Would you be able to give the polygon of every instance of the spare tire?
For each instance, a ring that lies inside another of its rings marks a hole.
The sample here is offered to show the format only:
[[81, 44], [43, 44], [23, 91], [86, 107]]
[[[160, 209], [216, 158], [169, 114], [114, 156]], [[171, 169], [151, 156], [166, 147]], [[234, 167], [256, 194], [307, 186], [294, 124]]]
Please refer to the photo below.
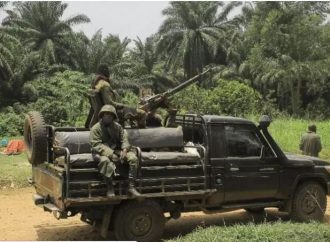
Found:
[[46, 127], [44, 119], [41, 113], [34, 111], [29, 111], [25, 117], [24, 128], [24, 138], [26, 150], [29, 162], [33, 165], [37, 165], [42, 163], [46, 161], [47, 157], [47, 144]]

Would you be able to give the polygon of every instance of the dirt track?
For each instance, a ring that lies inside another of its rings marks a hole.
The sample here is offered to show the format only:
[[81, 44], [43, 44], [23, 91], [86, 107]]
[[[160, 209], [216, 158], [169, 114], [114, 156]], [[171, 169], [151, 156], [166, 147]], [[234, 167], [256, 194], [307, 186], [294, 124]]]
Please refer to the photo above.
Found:
[[[34, 188], [26, 188], [15, 190], [0, 190], [0, 240], [103, 240], [96, 229], [91, 226], [81, 222], [78, 216], [64, 220], [56, 220], [52, 214], [43, 211], [42, 209], [35, 206], [32, 201], [32, 196], [34, 193]], [[185, 214], [178, 220], [172, 220], [167, 223], [164, 233], [164, 239], [168, 239], [189, 233], [199, 226], [221, 225], [225, 224], [228, 225], [236, 223], [246, 223], [251, 221], [260, 222], [264, 221], [264, 217], [253, 217], [243, 210], [239, 210], [234, 212], [208, 215], [201, 213], [189, 213]], [[267, 210], [267, 220], [272, 221], [279, 219], [285, 220], [286, 216], [277, 212], [276, 210]], [[325, 222], [330, 224], [330, 197], [328, 197], [328, 205], [326, 213]], [[110, 235], [108, 240], [114, 240], [114, 236]]]

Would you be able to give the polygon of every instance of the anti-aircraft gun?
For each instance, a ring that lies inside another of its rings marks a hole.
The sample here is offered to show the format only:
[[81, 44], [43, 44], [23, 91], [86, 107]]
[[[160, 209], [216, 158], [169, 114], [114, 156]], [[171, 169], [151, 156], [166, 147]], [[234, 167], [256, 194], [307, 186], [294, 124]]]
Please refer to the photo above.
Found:
[[162, 93], [147, 97], [142, 99], [139, 103], [139, 108], [147, 112], [159, 108], [168, 108], [168, 104], [169, 98], [170, 98], [175, 94], [179, 92], [194, 83], [198, 81], [200, 77], [204, 75], [212, 69], [207, 69], [207, 70], [195, 76], [175, 87]]
[[[174, 108], [169, 106], [171, 105], [169, 101], [172, 96], [190, 85], [198, 81], [200, 77], [204, 75], [212, 69], [207, 69], [207, 70], [195, 76], [175, 87], [169, 90], [162, 93], [150, 96], [142, 99], [138, 104], [138, 108], [143, 110], [147, 113], [152, 110], [159, 108], [164, 108], [169, 111]], [[103, 103], [99, 95], [93, 91], [89, 95], [91, 106], [90, 112], [87, 118], [85, 125], [86, 128], [91, 128], [98, 120], [98, 113], [103, 105]], [[119, 123], [124, 126], [126, 120], [131, 122], [131, 126], [135, 126], [134, 121], [138, 120], [138, 115], [136, 107], [123, 106], [122, 108], [116, 110], [119, 119]]]

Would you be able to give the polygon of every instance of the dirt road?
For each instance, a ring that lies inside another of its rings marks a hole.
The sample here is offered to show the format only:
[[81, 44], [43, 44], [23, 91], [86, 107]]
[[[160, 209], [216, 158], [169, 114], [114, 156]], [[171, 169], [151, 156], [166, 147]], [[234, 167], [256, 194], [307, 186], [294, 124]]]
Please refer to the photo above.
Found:
[[[34, 193], [34, 188], [26, 188], [15, 190], [0, 190], [0, 240], [103, 240], [96, 229], [91, 226], [81, 222], [78, 216], [64, 220], [56, 220], [52, 214], [43, 211], [42, 209], [35, 206], [32, 201], [32, 196]], [[197, 226], [224, 225], [228, 225], [236, 223], [259, 222], [264, 222], [264, 217], [253, 217], [242, 209], [234, 212], [208, 215], [201, 213], [189, 213], [185, 214], [178, 220], [170, 220], [166, 225], [164, 235], [164, 239], [168, 239], [189, 233], [194, 230]], [[286, 216], [277, 212], [276, 210], [267, 210], [267, 220], [272, 221], [279, 219], [285, 220]], [[330, 224], [330, 197], [328, 197], [328, 205], [326, 215], [325, 222]], [[113, 235], [109, 235], [109, 240], [114, 240]]]

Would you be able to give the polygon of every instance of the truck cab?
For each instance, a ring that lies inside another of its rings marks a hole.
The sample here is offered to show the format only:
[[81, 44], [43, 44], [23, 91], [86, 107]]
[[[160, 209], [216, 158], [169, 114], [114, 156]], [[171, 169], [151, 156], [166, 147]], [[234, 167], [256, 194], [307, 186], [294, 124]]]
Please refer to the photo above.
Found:
[[31, 159], [33, 175], [32, 181], [36, 189], [35, 204], [54, 214], [59, 219], [65, 218], [79, 214], [84, 222], [100, 226], [101, 236], [106, 237], [108, 231], [113, 231], [118, 240], [155, 241], [160, 239], [166, 221], [179, 218], [181, 213], [193, 211], [218, 212], [244, 208], [250, 212], [261, 212], [268, 207], [276, 207], [283, 211], [288, 212], [293, 219], [299, 221], [322, 220], [327, 202], [326, 197], [330, 192], [330, 166], [326, 161], [306, 156], [285, 154], [276, 143], [268, 131], [270, 120], [267, 116], [263, 116], [258, 126], [249, 120], [233, 117], [209, 115], [177, 115], [175, 121], [177, 128], [168, 128], [126, 129], [130, 141], [137, 153], [139, 161], [139, 171], [136, 181], [136, 188], [142, 194], [142, 198], [136, 199], [127, 195], [127, 167], [120, 167], [118, 176], [114, 177], [114, 184], [116, 196], [112, 198], [106, 197], [105, 185], [99, 175], [96, 162], [90, 156], [89, 129], [69, 128], [59, 128], [44, 124], [42, 115], [34, 113], [27, 114], [25, 139], [31, 153], [30, 158], [37, 157], [34, 161]]

